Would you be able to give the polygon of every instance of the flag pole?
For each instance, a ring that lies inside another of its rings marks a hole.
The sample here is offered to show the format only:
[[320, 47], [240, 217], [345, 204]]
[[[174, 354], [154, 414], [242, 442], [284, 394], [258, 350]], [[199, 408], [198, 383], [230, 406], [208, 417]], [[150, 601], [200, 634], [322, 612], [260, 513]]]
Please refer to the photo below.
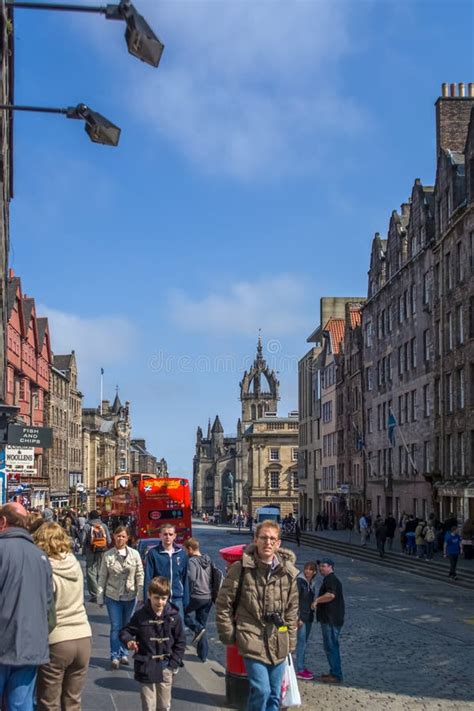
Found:
[[100, 385], [100, 414], [102, 417], [103, 411], [102, 407], [103, 397], [103, 380], [104, 370], [105, 369], [101, 368]]
[[360, 433], [356, 425], [353, 420], [351, 420], [353, 428], [354, 428], [356, 432], [358, 437], [362, 442], [362, 450], [365, 456], [366, 463], [367, 462], [368, 462], [372, 477], [373, 475], [374, 477], [374, 468], [372, 464], [372, 462], [369, 456], [368, 455], [364, 439]]
[[402, 432], [396, 416], [392, 408], [389, 408], [389, 411], [393, 417], [401, 439], [404, 447], [408, 455], [409, 460], [413, 469], [416, 474], [418, 473], [414, 460], [405, 439]]

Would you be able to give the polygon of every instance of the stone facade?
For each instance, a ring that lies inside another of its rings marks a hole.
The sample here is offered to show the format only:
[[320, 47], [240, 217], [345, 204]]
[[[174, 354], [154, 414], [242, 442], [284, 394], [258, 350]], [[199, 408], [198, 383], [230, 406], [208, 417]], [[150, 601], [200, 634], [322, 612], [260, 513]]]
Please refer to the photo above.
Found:
[[312, 523], [319, 510], [319, 489], [320, 479], [317, 475], [321, 465], [321, 448], [320, 425], [316, 384], [316, 377], [320, 367], [319, 357], [321, 352], [321, 347], [312, 347], [298, 363], [298, 408], [299, 412], [298, 465], [299, 495], [299, 512]]
[[53, 356], [53, 363], [50, 373], [50, 388], [48, 402], [48, 424], [53, 430], [53, 446], [46, 454], [46, 461], [50, 483], [50, 499], [52, 504], [60, 506], [68, 500], [76, 505], [81, 498], [81, 494], [75, 488], [78, 483], [83, 483], [82, 448], [82, 394], [78, 389], [78, 374], [77, 363], [74, 350], [70, 354]]
[[274, 372], [269, 369], [263, 356], [262, 344], [259, 337], [256, 357], [252, 366], [244, 375], [240, 384], [241, 418], [237, 421], [237, 435], [226, 436], [218, 415], [212, 426], [209, 420], [206, 438], [198, 426], [196, 441], [196, 452], [193, 463], [193, 505], [195, 510], [211, 513], [218, 510], [224, 518], [237, 511], [243, 511], [253, 515], [257, 507], [270, 501], [279, 505], [283, 516], [290, 512], [296, 512], [298, 502], [297, 473], [298, 421], [296, 414], [283, 419], [277, 416], [277, 409], [279, 384]]
[[146, 447], [146, 443], [144, 439], [132, 439], [130, 443], [130, 473], [146, 473], [156, 475], [158, 474], [158, 463], [156, 457], [149, 452]]

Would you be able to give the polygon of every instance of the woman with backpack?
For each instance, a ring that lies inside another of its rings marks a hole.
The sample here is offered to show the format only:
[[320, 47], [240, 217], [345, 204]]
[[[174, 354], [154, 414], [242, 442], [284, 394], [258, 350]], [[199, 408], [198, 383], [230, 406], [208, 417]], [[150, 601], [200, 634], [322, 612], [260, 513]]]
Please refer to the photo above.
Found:
[[435, 527], [435, 520], [430, 518], [427, 523], [424, 529], [423, 533], [427, 560], [432, 560], [433, 556], [436, 537], [437, 535]]
[[110, 644], [111, 666], [113, 670], [119, 669], [120, 664], [129, 665], [127, 648], [122, 645], [119, 636], [120, 630], [128, 624], [134, 611], [137, 599], [143, 600], [144, 573], [143, 566], [139, 552], [127, 545], [129, 537], [128, 529], [124, 526], [118, 526], [113, 533], [114, 546], [103, 554], [99, 573], [97, 601], [100, 606], [106, 605], [110, 622]]
[[90, 602], [97, 602], [98, 582], [100, 568], [103, 554], [106, 552], [111, 544], [111, 538], [109, 530], [106, 524], [102, 522], [98, 511], [94, 510], [90, 512], [88, 521], [84, 527], [82, 541], [82, 547], [86, 562], [86, 573], [87, 585], [90, 596]]

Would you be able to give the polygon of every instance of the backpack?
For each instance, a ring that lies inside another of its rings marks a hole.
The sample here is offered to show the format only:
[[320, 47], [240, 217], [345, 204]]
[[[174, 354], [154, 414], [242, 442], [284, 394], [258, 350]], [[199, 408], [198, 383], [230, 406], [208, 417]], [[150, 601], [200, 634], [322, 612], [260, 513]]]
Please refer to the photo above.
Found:
[[431, 527], [427, 527], [424, 533], [424, 537], [426, 542], [434, 542], [435, 538], [435, 532], [433, 528]]
[[91, 525], [90, 534], [90, 548], [94, 553], [99, 552], [104, 552], [107, 548], [107, 540], [105, 530], [103, 526], [99, 523]]
[[213, 564], [211, 564], [211, 577], [210, 581], [211, 591], [211, 600], [215, 603], [221, 586], [224, 578], [222, 571]]

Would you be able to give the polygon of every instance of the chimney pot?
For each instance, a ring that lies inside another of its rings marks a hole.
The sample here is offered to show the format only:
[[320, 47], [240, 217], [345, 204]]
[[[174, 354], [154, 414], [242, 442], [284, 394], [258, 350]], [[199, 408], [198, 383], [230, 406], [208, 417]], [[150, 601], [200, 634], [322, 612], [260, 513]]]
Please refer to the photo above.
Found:
[[468, 83], [468, 96], [472, 98], [473, 96], [474, 98], [474, 83], [470, 82], [472, 83]]
[[455, 83], [451, 83], [450, 86], [450, 96], [452, 97], [456, 97], [456, 85]]
[[441, 88], [442, 96], [444, 97], [448, 97], [448, 84], [446, 83], [442, 83]]
[[459, 83], [458, 84], [458, 91], [459, 97], [464, 97], [465, 95], [465, 84], [461, 82]]

